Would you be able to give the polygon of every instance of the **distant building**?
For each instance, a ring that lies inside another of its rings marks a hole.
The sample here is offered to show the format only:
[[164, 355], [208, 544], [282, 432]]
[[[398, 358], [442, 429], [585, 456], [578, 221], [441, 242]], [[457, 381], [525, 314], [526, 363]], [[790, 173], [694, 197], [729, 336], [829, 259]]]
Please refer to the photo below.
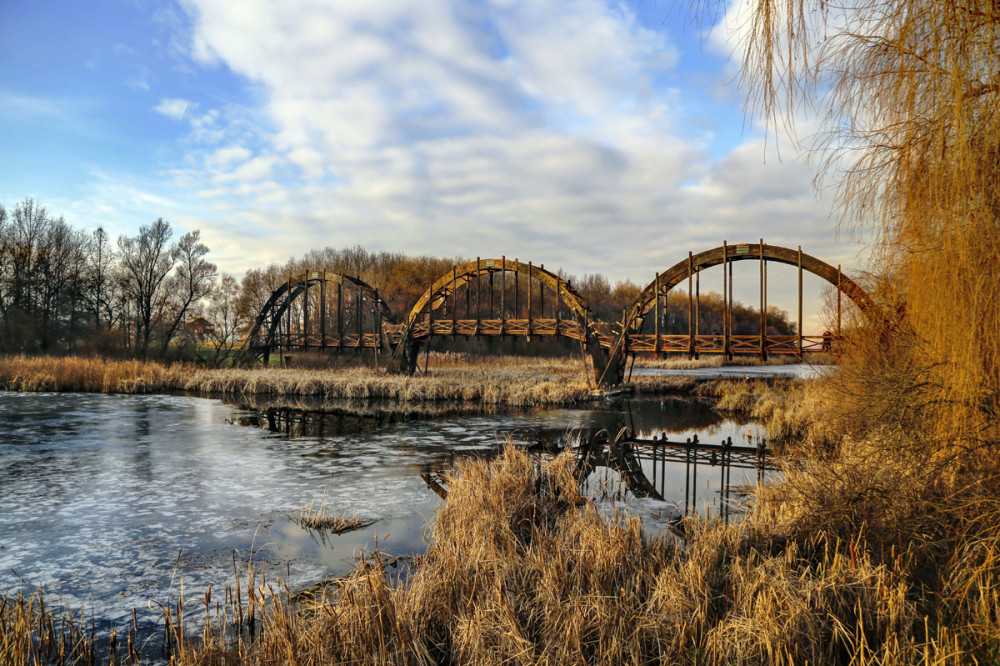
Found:
[[180, 338], [196, 342], [203, 342], [210, 341], [214, 333], [214, 328], [213, 324], [201, 316], [188, 319], [184, 324], [179, 336]]

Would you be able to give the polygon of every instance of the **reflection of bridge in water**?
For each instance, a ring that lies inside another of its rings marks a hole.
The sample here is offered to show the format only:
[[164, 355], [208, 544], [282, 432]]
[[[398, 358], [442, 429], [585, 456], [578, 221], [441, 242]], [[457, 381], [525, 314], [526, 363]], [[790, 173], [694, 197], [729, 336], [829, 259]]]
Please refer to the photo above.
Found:
[[[605, 428], [593, 434], [573, 450], [577, 453], [577, 472], [581, 482], [586, 482], [598, 467], [604, 467], [614, 471], [629, 492], [636, 497], [664, 501], [669, 492], [679, 480], [675, 477], [682, 464], [684, 471], [682, 514], [698, 512], [699, 467], [704, 480], [717, 473], [716, 493], [719, 499], [718, 514], [728, 522], [732, 506], [732, 469], [755, 470], [759, 484], [767, 471], [775, 471], [779, 468], [762, 440], [755, 446], [735, 445], [730, 437], [716, 445], [701, 442], [697, 435], [682, 442], [668, 440], [665, 432], [662, 437], [642, 438], [635, 437], [628, 428], [622, 428], [613, 439]], [[668, 468], [673, 471], [668, 483]], [[710, 513], [707, 506], [704, 513]]]
[[[508, 438], [546, 457], [570, 448], [577, 459], [577, 476], [587, 493], [599, 500], [626, 500], [630, 497], [666, 503], [665, 510], [676, 517], [690, 512], [715, 513], [728, 520], [733, 505], [733, 488], [755, 483], [777, 466], [770, 452], [759, 438], [754, 445], [734, 444], [730, 435], [713, 445], [691, 432], [711, 432], [722, 420], [705, 402], [677, 399], [627, 401], [605, 410], [587, 410], [577, 427], [553, 426], [518, 428]], [[344, 443], [354, 444], [387, 429], [412, 434], [392, 439], [392, 456], [403, 460], [415, 453], [427, 453], [427, 447], [411, 427], [403, 425], [417, 420], [444, 424], [439, 431], [454, 432], [451, 423], [456, 419], [470, 429], [458, 438], [468, 441], [466, 434], [479, 441], [459, 455], [493, 455], [504, 440], [496, 438], [496, 421], [489, 417], [472, 426], [468, 415], [452, 412], [444, 405], [425, 411], [394, 412], [388, 404], [333, 404], [300, 400], [269, 399], [241, 406], [253, 412], [236, 420], [240, 424], [263, 428], [293, 438], [314, 438], [331, 442], [330, 455], [335, 457]], [[435, 460], [419, 467], [419, 474], [433, 491], [444, 497], [448, 493], [444, 472], [454, 461], [456, 442], [434, 438], [441, 446]], [[733, 469], [741, 472], [734, 484]], [[481, 447], [486, 438], [491, 445]]]
[[[432, 340], [478, 337], [527, 338], [555, 337], [575, 341], [593, 369], [594, 383], [604, 386], [622, 383], [627, 359], [638, 354], [735, 355], [793, 355], [800, 359], [810, 354], [836, 352], [840, 341], [842, 295], [867, 314], [875, 309], [868, 295], [839, 269], [801, 251], [761, 243], [726, 245], [689, 256], [656, 276], [617, 322], [602, 322], [570, 282], [538, 265], [502, 258], [480, 259], [454, 268], [427, 288], [402, 321], [398, 321], [375, 288], [356, 277], [325, 271], [311, 271], [292, 277], [275, 290], [259, 314], [241, 352], [244, 358], [268, 361], [271, 354], [298, 351], [340, 352], [352, 349], [372, 349], [377, 362], [412, 374], [422, 351], [428, 351]], [[798, 280], [797, 335], [777, 335], [767, 327], [768, 267], [772, 262], [796, 267]], [[732, 264], [750, 260], [759, 263], [760, 288], [759, 333], [753, 336], [734, 333]], [[804, 272], [816, 275], [837, 289], [837, 316], [835, 330], [819, 336], [802, 334], [802, 285]], [[702, 271], [720, 265], [723, 306], [721, 329], [705, 336], [699, 327]], [[665, 326], [669, 292], [687, 282], [687, 334], [668, 333]]]

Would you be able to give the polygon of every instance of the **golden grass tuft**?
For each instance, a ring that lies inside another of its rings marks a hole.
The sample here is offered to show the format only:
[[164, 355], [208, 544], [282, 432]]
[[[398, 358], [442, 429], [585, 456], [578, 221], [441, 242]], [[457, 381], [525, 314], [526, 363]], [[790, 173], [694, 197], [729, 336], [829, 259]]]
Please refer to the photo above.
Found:
[[185, 366], [168, 366], [154, 362], [134, 360], [116, 360], [70, 356], [66, 357], [29, 357], [20, 356], [0, 356], [0, 385], [4, 390], [25, 391], [78, 391], [120, 393], [144, 393], [178, 388], [178, 384], [186, 372]]
[[348, 517], [331, 514], [326, 509], [324, 497], [317, 507], [314, 502], [291, 515], [291, 520], [307, 531], [335, 535], [357, 530], [375, 524], [375, 520], [359, 518], [356, 514]]
[[733, 414], [764, 425], [770, 439], [780, 441], [798, 440], [797, 445], [800, 449], [804, 440], [816, 443], [825, 442], [838, 436], [839, 431], [825, 415], [825, 407], [821, 392], [812, 380], [776, 378], [772, 379], [717, 379], [699, 384], [695, 389], [696, 394], [715, 399], [715, 409], [721, 412]]

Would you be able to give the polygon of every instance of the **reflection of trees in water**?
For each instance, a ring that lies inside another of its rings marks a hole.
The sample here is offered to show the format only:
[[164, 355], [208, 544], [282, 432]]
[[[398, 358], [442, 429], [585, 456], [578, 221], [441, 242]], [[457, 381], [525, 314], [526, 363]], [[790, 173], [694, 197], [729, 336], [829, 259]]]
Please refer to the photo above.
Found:
[[235, 418], [233, 422], [238, 425], [257, 427], [294, 438], [303, 437], [317, 438], [321, 440], [331, 437], [363, 433], [373, 433], [390, 424], [413, 420], [418, 417], [406, 414], [396, 414], [389, 412], [376, 412], [368, 414], [357, 414], [349, 411], [321, 412], [283, 407], [266, 407], [251, 414]]
[[618, 427], [627, 427], [634, 432], [642, 435], [657, 432], [675, 433], [696, 430], [705, 434], [711, 434], [730, 417], [724, 417], [712, 407], [712, 403], [706, 400], [692, 397], [663, 397], [665, 398], [621, 400], [612, 403], [603, 409], [595, 409], [588, 419], [587, 427], [594, 431], [604, 428], [610, 431]]

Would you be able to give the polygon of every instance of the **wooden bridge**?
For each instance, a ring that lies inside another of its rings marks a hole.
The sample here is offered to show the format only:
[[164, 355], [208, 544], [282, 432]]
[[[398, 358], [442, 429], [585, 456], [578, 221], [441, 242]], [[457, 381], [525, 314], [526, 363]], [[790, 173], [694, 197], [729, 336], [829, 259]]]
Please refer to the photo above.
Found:
[[[371, 349], [393, 370], [414, 373], [421, 349], [428, 349], [432, 338], [483, 337], [559, 337], [579, 342], [581, 354], [589, 359], [598, 387], [622, 383], [627, 359], [637, 354], [734, 355], [795, 355], [799, 360], [809, 354], [833, 352], [840, 340], [841, 296], [845, 296], [867, 314], [875, 310], [870, 297], [838, 268], [797, 250], [766, 244], [762, 240], [756, 244], [723, 245], [688, 257], [656, 275], [618, 322], [600, 322], [589, 305], [566, 280], [538, 265], [502, 258], [480, 259], [454, 268], [434, 282], [419, 298], [403, 321], [397, 320], [375, 288], [354, 276], [317, 270], [289, 277], [267, 300], [241, 350], [243, 359], [268, 362], [270, 354], [302, 350], [332, 352], [354, 349]], [[770, 261], [798, 268], [798, 335], [775, 335], [767, 330], [767, 268]], [[802, 335], [802, 280], [804, 271], [818, 276], [837, 288], [837, 329], [820, 337]], [[733, 263], [753, 260], [760, 264], [760, 332], [754, 336], [733, 333]], [[721, 264], [724, 309], [722, 330], [706, 336], [698, 330], [701, 271]], [[687, 282], [687, 334], [667, 333], [663, 324], [669, 292]]]

